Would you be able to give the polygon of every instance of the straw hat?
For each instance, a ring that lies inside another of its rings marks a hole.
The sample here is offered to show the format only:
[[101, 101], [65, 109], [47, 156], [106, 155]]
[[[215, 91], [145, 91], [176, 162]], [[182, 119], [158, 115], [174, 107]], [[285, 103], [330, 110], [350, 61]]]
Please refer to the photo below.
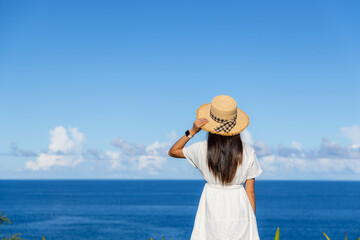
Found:
[[209, 120], [201, 129], [212, 133], [221, 135], [226, 136], [230, 136], [238, 134], [242, 131], [247, 127], [249, 123], [249, 119], [248, 115], [238, 108], [236, 101], [232, 97], [225, 95], [220, 95], [215, 97], [214, 97], [211, 103], [207, 103], [200, 106], [197, 111], [197, 119], [201, 118], [205, 118]]

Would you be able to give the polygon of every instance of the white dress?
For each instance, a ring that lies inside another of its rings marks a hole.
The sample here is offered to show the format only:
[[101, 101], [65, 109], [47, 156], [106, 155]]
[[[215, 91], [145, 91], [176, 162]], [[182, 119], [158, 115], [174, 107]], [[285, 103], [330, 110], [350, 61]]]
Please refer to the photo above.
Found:
[[243, 183], [248, 179], [254, 178], [260, 175], [263, 170], [261, 169], [254, 150], [250, 145], [243, 142], [243, 162], [237, 169], [236, 175], [230, 186], [223, 187], [220, 182], [215, 180], [207, 165], [206, 159], [207, 149], [207, 139], [183, 148], [183, 153], [185, 157], [194, 167], [198, 169], [207, 182], [204, 187], [202, 193], [199, 203], [192, 233], [191, 240], [259, 240], [256, 217], [253, 210], [244, 188]]

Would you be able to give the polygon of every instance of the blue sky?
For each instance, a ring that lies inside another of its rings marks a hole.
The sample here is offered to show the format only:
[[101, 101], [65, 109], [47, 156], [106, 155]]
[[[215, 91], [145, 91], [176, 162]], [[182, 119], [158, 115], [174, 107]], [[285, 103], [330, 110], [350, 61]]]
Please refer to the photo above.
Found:
[[[0, 1], [0, 178], [185, 178], [201, 179], [201, 174], [183, 159], [173, 159], [167, 156], [167, 149], [192, 126], [197, 108], [217, 95], [225, 94], [233, 97], [250, 118], [250, 124], [243, 134], [245, 139], [255, 147], [263, 173], [258, 179], [360, 179], [360, 95], [360, 30], [359, 1], [260, 1], [254, 2], [180, 1]], [[206, 135], [203, 131], [187, 144], [205, 139]]]

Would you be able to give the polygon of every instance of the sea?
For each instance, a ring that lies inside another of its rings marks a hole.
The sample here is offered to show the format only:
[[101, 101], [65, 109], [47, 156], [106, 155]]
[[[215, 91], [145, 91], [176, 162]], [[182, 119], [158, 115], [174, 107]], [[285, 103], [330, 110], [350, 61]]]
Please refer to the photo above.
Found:
[[[41, 240], [43, 236], [48, 240], [83, 240], [87, 239], [98, 240], [108, 239], [129, 240], [163, 240], [186, 240], [190, 239], [191, 234], [199, 201], [205, 182], [204, 180], [0, 180], [0, 211], [11, 219], [11, 224], [0, 225], [0, 236], [8, 236], [9, 234], [20, 233], [22, 238], [32, 240]], [[360, 181], [318, 181], [256, 180], [255, 186], [256, 202], [256, 215], [259, 234], [261, 240], [267, 240], [274, 239], [278, 227], [281, 240], [326, 240], [323, 231], [333, 240], [345, 239], [345, 231], [349, 240], [357, 240], [360, 236]]]

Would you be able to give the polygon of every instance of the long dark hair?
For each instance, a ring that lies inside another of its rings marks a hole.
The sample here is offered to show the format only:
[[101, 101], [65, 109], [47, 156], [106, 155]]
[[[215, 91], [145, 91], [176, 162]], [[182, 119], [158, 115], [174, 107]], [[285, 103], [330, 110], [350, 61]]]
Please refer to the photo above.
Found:
[[243, 155], [243, 144], [241, 138], [240, 133], [232, 136], [225, 136], [208, 132], [207, 153], [207, 163], [210, 170], [214, 175], [216, 179], [220, 180], [223, 186], [224, 185], [231, 183], [235, 176], [238, 165], [242, 165]]

